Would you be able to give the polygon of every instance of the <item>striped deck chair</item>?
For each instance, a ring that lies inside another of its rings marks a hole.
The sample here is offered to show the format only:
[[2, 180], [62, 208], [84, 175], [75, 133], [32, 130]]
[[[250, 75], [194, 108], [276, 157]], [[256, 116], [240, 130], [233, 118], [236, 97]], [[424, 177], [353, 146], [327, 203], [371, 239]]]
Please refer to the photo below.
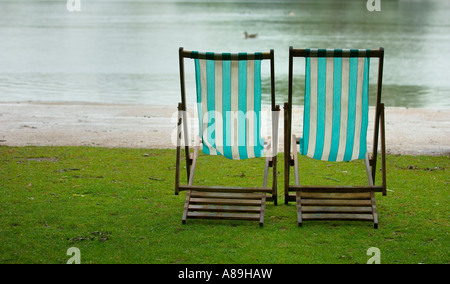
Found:
[[[175, 194], [186, 189], [186, 200], [182, 220], [183, 225], [188, 218], [211, 219], [254, 220], [263, 226], [266, 199], [272, 201], [277, 204], [276, 152], [277, 148], [279, 106], [275, 106], [274, 61], [274, 52], [258, 53], [204, 53], [184, 50], [180, 47], [179, 52], [181, 92], [181, 101], [178, 106], [178, 126]], [[193, 184], [196, 164], [200, 147], [204, 154], [221, 156], [234, 160], [239, 160], [266, 156], [263, 187], [245, 187], [201, 186]], [[192, 155], [190, 151], [186, 119], [185, 76], [184, 59], [193, 59], [195, 68], [196, 97], [199, 125], [199, 132]], [[261, 63], [265, 60], [270, 62], [271, 75], [272, 139], [265, 141], [261, 136]], [[180, 165], [182, 136], [184, 136], [187, 176], [188, 185], [180, 185]], [[270, 166], [273, 170], [272, 186], [267, 186]]]
[[[285, 127], [284, 139], [285, 163], [285, 203], [296, 200], [297, 208], [298, 226], [302, 225], [303, 220], [364, 220], [373, 222], [375, 228], [379, 227], [374, 192], [382, 192], [386, 196], [385, 139], [384, 106], [381, 102], [382, 77], [384, 52], [383, 48], [376, 50], [305, 49], [294, 49], [290, 46], [289, 59], [289, 78], [288, 101], [284, 106], [285, 115], [284, 119]], [[360, 186], [338, 186], [300, 185], [298, 154], [322, 161], [337, 162], [364, 159], [365, 163], [368, 185]], [[302, 138], [292, 134], [293, 61], [295, 57], [305, 57], [305, 81], [303, 127]], [[372, 154], [370, 158], [367, 148], [367, 138], [369, 118], [369, 70], [370, 58], [378, 58], [378, 70], [376, 108], [375, 112]], [[381, 156], [382, 186], [374, 186], [376, 169], [378, 142], [381, 131]], [[294, 167], [295, 175], [295, 185], [290, 185], [290, 167]]]

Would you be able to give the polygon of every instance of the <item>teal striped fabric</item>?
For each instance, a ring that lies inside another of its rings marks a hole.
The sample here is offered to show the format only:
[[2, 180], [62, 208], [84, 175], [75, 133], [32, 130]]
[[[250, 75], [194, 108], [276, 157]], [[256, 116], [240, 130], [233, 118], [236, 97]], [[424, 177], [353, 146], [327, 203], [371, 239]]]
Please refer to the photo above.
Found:
[[364, 56], [370, 50], [333, 50], [318, 49], [309, 51], [309, 55], [306, 59], [305, 86], [305, 99], [303, 135], [300, 145], [300, 154], [316, 159], [328, 161], [348, 161], [358, 159], [364, 159], [367, 151], [367, 137], [369, 98], [368, 94], [370, 58]]
[[222, 155], [230, 159], [245, 159], [263, 156], [264, 142], [261, 136], [261, 62], [259, 53], [248, 54], [244, 53], [235, 54], [225, 53], [206, 53], [206, 59], [194, 59], [195, 63], [199, 128], [199, 135], [202, 139], [203, 145], [203, 153], [211, 155]]

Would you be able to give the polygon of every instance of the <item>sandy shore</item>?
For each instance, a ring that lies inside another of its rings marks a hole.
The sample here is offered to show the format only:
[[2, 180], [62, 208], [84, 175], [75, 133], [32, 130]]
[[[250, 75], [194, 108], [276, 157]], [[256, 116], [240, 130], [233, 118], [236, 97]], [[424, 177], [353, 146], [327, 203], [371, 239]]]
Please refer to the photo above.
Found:
[[[27, 102], [16, 103], [6, 102], [0, 103], [0, 145], [17, 146], [77, 146], [82, 145], [91, 146], [140, 148], [175, 148], [172, 141], [176, 120], [176, 107], [158, 106], [114, 104], [76, 103], [49, 103]], [[426, 155], [450, 155], [450, 109], [422, 109], [386, 108], [386, 144], [388, 153], [395, 154]], [[280, 117], [280, 132], [279, 149], [282, 150], [283, 136], [282, 111]], [[301, 124], [294, 127], [294, 133], [300, 134]], [[296, 108], [293, 115], [301, 115], [302, 109]]]

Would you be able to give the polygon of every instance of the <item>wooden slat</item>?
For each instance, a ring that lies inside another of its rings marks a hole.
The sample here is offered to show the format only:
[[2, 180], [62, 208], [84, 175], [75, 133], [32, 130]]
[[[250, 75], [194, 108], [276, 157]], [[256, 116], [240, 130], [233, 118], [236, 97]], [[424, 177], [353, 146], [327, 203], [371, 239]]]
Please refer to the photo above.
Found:
[[[254, 53], [249, 53], [244, 56], [242, 56], [238, 53], [229, 53], [229, 59], [227, 60], [255, 60], [255, 58], [261, 58], [258, 60], [271, 59], [271, 52], [262, 52], [258, 54]], [[209, 59], [209, 58], [206, 52], [200, 52], [194, 53], [191, 51], [185, 50], [181, 50], [180, 52], [180, 56], [187, 58], [196, 59]], [[213, 59], [216, 60], [225, 60], [223, 59], [227, 57], [219, 56], [218, 56]], [[223, 53], [216, 53], [216, 55], [223, 55]]]
[[317, 206], [371, 206], [371, 201], [369, 200], [349, 200], [329, 199], [306, 199], [302, 198], [302, 205]]
[[342, 186], [338, 187], [332, 186], [312, 186], [290, 185], [289, 187], [289, 191], [300, 191], [304, 192], [323, 193], [334, 193], [338, 192], [343, 193], [351, 193], [372, 192], [382, 192], [383, 188], [380, 186]]
[[302, 212], [307, 213], [333, 213], [331, 212], [338, 213], [372, 213], [372, 207], [358, 207], [352, 206], [354, 207], [348, 206], [302, 206]]
[[360, 220], [373, 221], [373, 215], [371, 214], [357, 214], [335, 213], [305, 213], [307, 214], [302, 214], [303, 220]]
[[202, 186], [190, 185], [192, 186], [186, 185], [179, 185], [179, 190], [190, 190], [208, 192], [227, 192], [240, 193], [244, 193], [261, 192], [272, 193], [272, 188], [264, 187], [237, 187], [215, 186]]
[[370, 199], [370, 193], [317, 193], [305, 192], [301, 192], [301, 197], [307, 199]]
[[[379, 50], [371, 50], [363, 54], [357, 53], [357, 55], [355, 56], [350, 56], [350, 53], [346, 52], [342, 53], [341, 57], [376, 57], [380, 58], [382, 56], [382, 52], [381, 49]], [[295, 49], [293, 47], [291, 53], [293, 57], [310, 57], [309, 52], [305, 49]], [[311, 57], [337, 57], [337, 55], [326, 52], [324, 53], [318, 54]]]
[[217, 219], [238, 220], [246, 220], [259, 221], [260, 219], [260, 214], [252, 214], [230, 213], [222, 213], [200, 212], [188, 212], [187, 217], [190, 218], [212, 219]]
[[211, 198], [194, 198], [190, 197], [190, 203], [207, 204], [212, 204], [233, 205], [249, 205], [260, 206], [262, 202], [259, 200], [238, 199], [231, 199]]
[[262, 195], [261, 193], [236, 193], [206, 192], [192, 191], [191, 197], [215, 198], [219, 198], [238, 199], [261, 199]]
[[190, 204], [189, 206], [189, 210], [190, 212], [195, 211], [200, 211], [221, 212], [253, 212], [260, 213], [261, 211], [261, 207], [251, 206], [243, 206], [221, 205], [202, 205]]
[[295, 201], [296, 199], [296, 195], [295, 191], [293, 194], [292, 192], [287, 195], [285, 195], [285, 198], [289, 201]]

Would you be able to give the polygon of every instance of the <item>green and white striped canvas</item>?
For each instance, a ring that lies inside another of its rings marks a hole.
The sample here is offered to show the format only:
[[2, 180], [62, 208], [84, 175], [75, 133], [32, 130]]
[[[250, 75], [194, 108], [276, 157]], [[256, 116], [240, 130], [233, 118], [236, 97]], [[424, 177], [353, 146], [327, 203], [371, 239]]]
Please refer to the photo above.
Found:
[[262, 54], [258, 53], [249, 54], [245, 53], [234, 54], [226, 53], [208, 53], [200, 59], [194, 57], [198, 52], [192, 52], [195, 62], [197, 97], [199, 124], [199, 134], [203, 142], [203, 152], [212, 155], [222, 155], [230, 159], [245, 159], [263, 156], [264, 141], [261, 137], [261, 64]]
[[364, 159], [367, 151], [367, 134], [369, 98], [368, 94], [369, 82], [369, 72], [370, 58], [365, 56], [370, 50], [309, 49], [309, 54], [306, 58], [305, 87], [305, 99], [303, 135], [300, 145], [300, 153], [315, 159], [329, 161], [348, 161], [358, 159]]

